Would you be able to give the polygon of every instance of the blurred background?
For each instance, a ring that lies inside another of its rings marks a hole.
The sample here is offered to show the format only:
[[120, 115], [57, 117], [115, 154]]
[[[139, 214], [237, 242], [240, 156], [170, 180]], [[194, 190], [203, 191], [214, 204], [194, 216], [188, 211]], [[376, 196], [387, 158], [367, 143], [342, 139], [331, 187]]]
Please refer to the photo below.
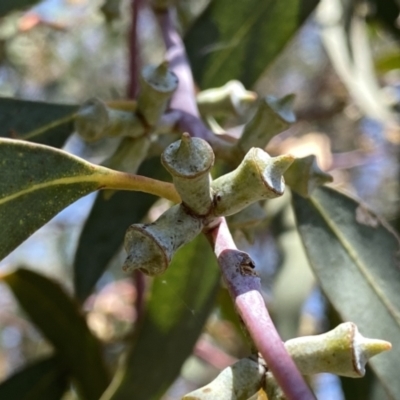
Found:
[[[283, 96], [292, 93], [296, 95], [294, 105], [297, 121], [291, 128], [274, 138], [267, 148], [272, 154], [289, 153], [299, 156], [315, 154], [320, 167], [334, 176], [334, 185], [360, 198], [398, 229], [399, 225], [399, 189], [398, 171], [400, 88], [399, 8], [394, 1], [336, 1], [323, 0], [292, 39], [249, 89], [261, 95]], [[80, 104], [89, 98], [98, 97], [105, 100], [125, 98], [128, 81], [128, 34], [130, 23], [130, 2], [126, 0], [45, 0], [28, 10], [12, 13], [0, 19], [0, 96], [69, 104]], [[290, 212], [288, 195], [267, 205], [268, 219], [250, 230], [234, 229], [237, 247], [249, 252], [259, 265], [265, 292], [265, 298], [284, 340], [299, 335], [326, 331], [336, 317], [316, 286]], [[0, 263], [0, 272], [5, 273], [23, 265], [61, 281], [68, 291], [72, 291], [72, 265], [79, 234], [95, 197], [88, 196], [66, 209]], [[174, 399], [213, 378], [220, 369], [248, 353], [227, 297], [222, 292], [191, 357], [186, 362], [179, 377], [163, 399]], [[131, 331], [136, 319], [135, 307], [136, 289], [133, 280], [120, 271], [121, 259], [117, 256], [96, 286], [96, 291], [85, 303], [88, 323], [93, 332], [106, 343], [109, 362], [114, 365], [125, 347], [123, 339]], [[5, 379], [27, 363], [51, 352], [51, 348], [25, 317], [7, 288], [0, 284], [0, 379]], [[142, 60], [144, 64], [162, 62], [164, 51], [152, 14], [144, 9], [139, 22]], [[322, 375], [314, 383], [320, 400], [344, 398], [339, 380], [335, 376]], [[180, 0], [182, 31], [207, 5], [208, 1]], [[66, 149], [82, 155], [79, 144], [69, 141]], [[243, 121], [223, 121], [227, 129]], [[150, 213], [150, 219], [159, 213], [155, 207]], [[64, 399], [75, 398], [72, 391]]]

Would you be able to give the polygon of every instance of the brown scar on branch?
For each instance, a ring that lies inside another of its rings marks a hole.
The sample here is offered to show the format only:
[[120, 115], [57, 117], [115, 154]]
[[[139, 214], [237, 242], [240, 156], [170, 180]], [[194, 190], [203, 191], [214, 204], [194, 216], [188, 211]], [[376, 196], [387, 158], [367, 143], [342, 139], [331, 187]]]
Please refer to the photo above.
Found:
[[243, 253], [242, 255], [242, 259], [239, 267], [239, 271], [241, 275], [254, 276], [258, 276], [257, 272], [255, 270], [255, 263], [247, 253]]

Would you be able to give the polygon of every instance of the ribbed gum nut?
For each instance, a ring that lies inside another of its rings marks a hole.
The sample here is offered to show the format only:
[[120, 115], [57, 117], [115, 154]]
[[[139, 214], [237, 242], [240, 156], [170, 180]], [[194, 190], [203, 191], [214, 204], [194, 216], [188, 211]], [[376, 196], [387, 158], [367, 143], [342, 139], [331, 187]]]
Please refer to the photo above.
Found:
[[239, 166], [233, 171], [216, 179], [211, 185], [214, 195], [214, 203], [213, 214], [216, 216], [226, 216], [231, 215], [240, 211], [249, 205], [260, 200], [275, 198], [282, 195], [285, 188], [285, 183], [283, 178], [283, 174], [289, 167], [295, 158], [289, 155], [284, 155], [271, 158], [264, 150], [257, 148], [252, 148], [246, 155]]
[[292, 165], [290, 167], [285, 173], [285, 181], [292, 189], [305, 198], [309, 197], [314, 189], [325, 184], [333, 181], [333, 177], [320, 169], [317, 163], [315, 155], [311, 155], [301, 158], [296, 158]]
[[223, 86], [219, 88], [208, 89], [199, 93], [196, 98], [200, 112], [204, 115], [217, 115], [236, 114], [240, 116], [244, 115], [248, 111], [250, 107], [257, 100], [257, 95], [255, 92], [247, 91], [241, 82], [234, 80], [228, 82]]
[[211, 177], [209, 172], [214, 162], [214, 154], [210, 145], [202, 139], [198, 138], [193, 138], [187, 133], [183, 133], [181, 140], [175, 142], [168, 146], [163, 153], [161, 159], [162, 163], [172, 176], [174, 184], [184, 204], [197, 215], [206, 215], [209, 211], [212, 205], [212, 196], [210, 186]]
[[169, 99], [178, 86], [178, 78], [172, 71], [168, 69], [168, 62], [164, 62], [157, 66], [147, 66], [143, 68], [140, 78], [140, 91], [138, 99], [138, 110], [145, 119], [148, 125], [153, 126], [157, 123], [166, 109]]
[[247, 399], [258, 391], [262, 385], [264, 377], [266, 371], [264, 367], [256, 362], [248, 358], [240, 360], [231, 366], [223, 370], [211, 383], [188, 394], [182, 397], [182, 400], [232, 400]]
[[391, 349], [391, 343], [382, 340], [365, 338], [359, 332], [356, 325], [350, 322], [338, 325], [335, 329], [324, 334], [313, 336], [299, 337], [285, 342], [285, 346], [292, 358], [303, 375], [310, 375], [323, 372], [332, 373], [338, 375], [355, 378], [364, 376], [366, 363], [371, 357], [380, 353]]
[[294, 97], [292, 94], [279, 99], [277, 99], [271, 96], [268, 96], [260, 100], [257, 110], [254, 116], [245, 126], [241, 137], [238, 142], [238, 146], [245, 154], [251, 147], [257, 147], [264, 148], [275, 135], [289, 128], [292, 123], [295, 122], [295, 117], [291, 108]]
[[123, 267], [124, 271], [129, 272], [138, 269], [148, 275], [153, 276], [163, 273], [167, 268], [174, 254], [180, 247], [194, 239], [202, 231], [203, 225], [201, 220], [188, 214], [183, 205], [175, 205], [169, 209], [157, 219], [154, 223], [148, 224], [135, 224], [130, 226], [127, 231], [125, 237], [124, 246], [128, 255]]
[[107, 107], [100, 99], [90, 99], [83, 104], [79, 109], [75, 118], [75, 129], [80, 136], [87, 142], [92, 142], [100, 139], [106, 136], [106, 133], [109, 122], [109, 116]]
[[107, 131], [107, 136], [112, 137], [131, 137], [136, 138], [142, 136], [147, 132], [142, 122], [135, 112], [131, 111], [117, 110], [110, 108], [108, 108], [109, 123]]
[[126, 111], [113, 109], [109, 107], [99, 99], [91, 99], [84, 103], [78, 111], [75, 120], [75, 128], [78, 134], [87, 142], [92, 142], [105, 137], [137, 137], [142, 136], [145, 132], [143, 124], [133, 111]]

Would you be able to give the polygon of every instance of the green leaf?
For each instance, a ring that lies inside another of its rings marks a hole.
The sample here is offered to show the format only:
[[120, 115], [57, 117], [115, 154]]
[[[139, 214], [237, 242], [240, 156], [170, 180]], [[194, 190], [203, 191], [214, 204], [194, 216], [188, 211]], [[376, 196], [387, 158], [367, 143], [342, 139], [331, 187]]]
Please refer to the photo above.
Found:
[[157, 400], [173, 382], [179, 374], [182, 364], [190, 354], [200, 334], [207, 317], [212, 309], [219, 284], [219, 272], [215, 258], [208, 243], [203, 236], [198, 236], [195, 240], [179, 250], [165, 274], [154, 279], [150, 297], [147, 303], [145, 315], [135, 337], [132, 349], [126, 359], [126, 365], [117, 372], [114, 380], [101, 400], [126, 400], [134, 398], [136, 400]]
[[59, 400], [66, 391], [68, 383], [65, 368], [57, 357], [52, 356], [27, 366], [16, 373], [6, 380], [0, 383], [0, 398], [10, 400], [36, 400], [40, 399], [53, 400]]
[[247, 87], [252, 86], [266, 68], [280, 53], [289, 40], [317, 5], [318, 0], [283, 0], [279, 1], [269, 0], [250, 0], [244, 1], [214, 0], [189, 31], [185, 39], [186, 47], [196, 81], [202, 89], [221, 86], [231, 79], [238, 79]]
[[[51, 104], [49, 103], [20, 100], [9, 98], [0, 98], [0, 136], [18, 139], [22, 139], [44, 144], [59, 148], [62, 147], [68, 137], [74, 130], [73, 122], [78, 106], [72, 105]], [[2, 0], [0, 3], [0, 14], [4, 4]], [[13, 1], [12, 4], [17, 3]]]
[[99, 181], [101, 177], [94, 166], [64, 152], [48, 147], [31, 144], [27, 142], [4, 139], [0, 139], [0, 224], [2, 228], [0, 234], [0, 258], [3, 258], [60, 211], [70, 204], [87, 194], [98, 189], [101, 185]]
[[[90, 293], [97, 281], [101, 276], [111, 259], [122, 245], [126, 229], [133, 223], [137, 223], [142, 219], [153, 204], [156, 198], [146, 193], [134, 192], [117, 192], [110, 197], [107, 192], [98, 195], [80, 236], [78, 247], [75, 255], [74, 268], [74, 281], [75, 293], [78, 299], [83, 302]], [[170, 179], [169, 175], [161, 165], [159, 157], [147, 161], [139, 168], [138, 174], [164, 180]]]
[[[0, 224], [2, 228], [0, 232], [0, 259], [7, 255], [34, 232], [67, 206], [90, 192], [103, 188], [134, 190], [140, 190], [164, 196], [177, 202], [176, 193], [171, 184], [152, 180], [147, 178], [112, 170], [89, 163], [77, 157], [51, 147], [3, 138], [0, 142]], [[174, 196], [169, 198], [167, 193], [158, 193], [159, 188], [165, 189]]]
[[382, 74], [394, 70], [400, 69], [400, 53], [399, 51], [395, 51], [393, 52], [382, 56], [375, 61], [375, 67], [378, 72]]
[[8, 285], [25, 311], [33, 322], [44, 335], [54, 346], [60, 358], [70, 371], [84, 399], [98, 400], [107, 386], [109, 379], [101, 354], [101, 349], [97, 339], [90, 333], [83, 316], [78, 309], [77, 305], [61, 288], [58, 284], [32, 271], [20, 269], [15, 272], [4, 276], [3, 279]]
[[293, 203], [300, 233], [313, 269], [325, 293], [344, 321], [352, 321], [357, 324], [362, 334], [367, 337], [382, 339], [392, 342], [394, 346], [391, 351], [374, 358], [370, 362], [373, 369], [388, 393], [395, 399], [400, 391], [400, 381], [397, 374], [400, 369], [400, 347], [395, 345], [400, 337], [400, 271], [398, 262], [399, 250], [399, 240], [385, 224], [358, 202], [332, 189], [319, 187], [308, 200], [293, 193]]

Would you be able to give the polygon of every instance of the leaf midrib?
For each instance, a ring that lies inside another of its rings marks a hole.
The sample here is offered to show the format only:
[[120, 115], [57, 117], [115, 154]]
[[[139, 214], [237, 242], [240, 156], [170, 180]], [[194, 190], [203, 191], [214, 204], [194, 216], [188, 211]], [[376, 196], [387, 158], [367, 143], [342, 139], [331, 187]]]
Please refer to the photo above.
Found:
[[354, 263], [364, 277], [366, 281], [377, 296], [387, 309], [392, 317], [394, 319], [398, 326], [400, 326], [400, 313], [397, 312], [396, 309], [390, 301], [379, 288], [375, 283], [374, 277], [368, 272], [368, 268], [357, 255], [351, 245], [346, 238], [341, 232], [333, 221], [314, 197], [310, 197], [311, 202], [323, 218], [325, 222], [335, 235], [339, 242], [347, 252], [350, 258]]
[[65, 177], [36, 184], [29, 186], [29, 187], [6, 196], [0, 199], [0, 206], [19, 197], [23, 196], [30, 193], [50, 187], [60, 185], [67, 185], [83, 183], [97, 183], [100, 188], [101, 184], [100, 177], [102, 175], [96, 172], [90, 175], [75, 176]]

